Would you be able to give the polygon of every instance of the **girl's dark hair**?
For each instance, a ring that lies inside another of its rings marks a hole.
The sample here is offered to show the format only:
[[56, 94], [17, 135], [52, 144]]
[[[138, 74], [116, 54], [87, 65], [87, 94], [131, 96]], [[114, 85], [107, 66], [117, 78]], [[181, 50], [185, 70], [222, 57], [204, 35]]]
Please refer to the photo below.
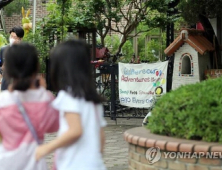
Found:
[[21, 44], [16, 44], [11, 46], [7, 48], [4, 54], [5, 59], [4, 68], [5, 66], [4, 73], [8, 82], [12, 80], [13, 80], [13, 89], [15, 90], [19, 90], [23, 91], [27, 90], [30, 86], [32, 82], [30, 82], [34, 79], [31, 77], [37, 74], [39, 66], [38, 59], [38, 54], [36, 49], [33, 45], [26, 43], [19, 43]]
[[62, 43], [53, 49], [50, 55], [50, 70], [51, 74], [50, 75], [53, 89], [57, 91], [64, 90], [70, 93], [75, 97], [84, 97], [87, 101], [91, 101], [95, 103], [99, 103], [103, 101], [103, 100], [96, 91], [95, 84], [93, 77], [93, 71], [91, 63], [90, 50], [84, 42], [77, 40], [69, 40]]

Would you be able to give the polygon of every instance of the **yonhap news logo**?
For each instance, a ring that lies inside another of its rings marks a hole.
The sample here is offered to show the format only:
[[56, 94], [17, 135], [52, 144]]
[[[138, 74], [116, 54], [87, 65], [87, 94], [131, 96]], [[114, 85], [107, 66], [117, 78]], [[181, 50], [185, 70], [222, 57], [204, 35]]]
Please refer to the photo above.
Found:
[[160, 148], [158, 147], [153, 147], [149, 148], [146, 152], [146, 159], [147, 159], [149, 164], [152, 164], [160, 160], [161, 156]]
[[161, 156], [166, 159], [167, 158], [171, 159], [184, 158], [192, 159], [193, 158], [199, 159], [203, 157], [207, 159], [222, 159], [222, 152], [161, 152], [159, 147], [151, 147], [146, 151], [146, 155], [145, 155], [147, 160], [149, 164], [153, 164], [161, 159]]

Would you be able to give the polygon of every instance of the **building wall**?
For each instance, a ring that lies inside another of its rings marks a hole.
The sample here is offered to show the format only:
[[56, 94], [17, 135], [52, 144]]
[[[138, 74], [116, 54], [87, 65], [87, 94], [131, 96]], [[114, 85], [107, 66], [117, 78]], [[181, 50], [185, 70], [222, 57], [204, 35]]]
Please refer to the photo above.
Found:
[[[12, 27], [17, 26], [22, 26], [22, 15], [21, 13], [19, 14], [14, 14], [10, 17], [8, 17], [4, 15], [4, 19], [6, 31], [8, 33]], [[42, 3], [42, 0], [37, 0], [36, 15], [36, 21], [40, 20], [45, 16], [47, 15], [46, 6], [46, 4]], [[33, 7], [31, 4], [30, 9], [31, 9], [30, 18], [32, 18], [33, 14], [33, 8], [31, 7]], [[26, 13], [28, 9], [25, 9], [25, 13]]]
[[200, 81], [204, 80], [205, 78], [205, 72], [207, 69], [211, 69], [210, 60], [210, 58], [209, 53], [204, 54], [206, 55], [201, 55], [198, 53], [199, 68]]
[[[175, 52], [174, 67], [173, 73], [172, 86], [172, 90], [176, 89], [177, 88], [182, 85], [195, 83], [200, 81], [199, 74], [198, 52], [196, 50], [186, 43]], [[189, 53], [193, 58], [193, 75], [192, 77], [188, 77], [179, 75], [179, 65], [181, 56], [185, 53]]]

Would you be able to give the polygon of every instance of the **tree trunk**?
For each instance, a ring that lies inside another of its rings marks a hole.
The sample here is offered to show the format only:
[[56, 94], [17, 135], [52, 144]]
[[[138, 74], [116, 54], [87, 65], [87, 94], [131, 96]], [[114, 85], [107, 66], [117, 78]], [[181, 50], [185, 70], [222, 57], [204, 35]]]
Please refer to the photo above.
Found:
[[104, 48], [105, 46], [105, 37], [103, 36], [101, 36], [101, 44]]
[[119, 55], [123, 46], [127, 40], [125, 35], [124, 34], [121, 42], [118, 48], [118, 51], [116, 53], [117, 57]]

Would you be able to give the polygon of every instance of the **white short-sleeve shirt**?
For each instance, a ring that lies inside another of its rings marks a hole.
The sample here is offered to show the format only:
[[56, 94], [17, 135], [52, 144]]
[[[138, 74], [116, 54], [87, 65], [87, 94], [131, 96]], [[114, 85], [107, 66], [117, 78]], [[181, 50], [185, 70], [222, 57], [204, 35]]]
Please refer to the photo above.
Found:
[[106, 122], [103, 116], [103, 106], [100, 104], [96, 105], [92, 102], [87, 101], [82, 98], [75, 98], [65, 91], [61, 90], [58, 94], [57, 98], [53, 102], [53, 107], [59, 110], [60, 114], [60, 127], [58, 132], [58, 136], [62, 135], [62, 134], [68, 130], [68, 125], [64, 116], [64, 112], [73, 112], [79, 114], [81, 118], [81, 122], [83, 130], [82, 136], [73, 144], [66, 147], [61, 148], [56, 151], [56, 166], [58, 170], [106, 170], [105, 166], [103, 162], [102, 155], [100, 152], [101, 145], [100, 138], [100, 128], [106, 126]]

